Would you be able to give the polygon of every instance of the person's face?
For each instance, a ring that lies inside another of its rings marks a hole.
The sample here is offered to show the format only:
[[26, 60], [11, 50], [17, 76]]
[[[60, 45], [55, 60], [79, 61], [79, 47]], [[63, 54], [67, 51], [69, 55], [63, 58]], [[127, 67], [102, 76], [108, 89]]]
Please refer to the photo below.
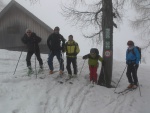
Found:
[[54, 29], [54, 33], [59, 34], [59, 29]]
[[30, 37], [32, 32], [30, 30], [26, 32], [27, 36]]
[[133, 46], [132, 43], [128, 43], [128, 46], [129, 48]]
[[96, 54], [94, 53], [90, 53], [91, 57], [94, 58], [96, 57]]
[[73, 41], [73, 37], [71, 36], [70, 35], [68, 39], [70, 40], [68, 41]]

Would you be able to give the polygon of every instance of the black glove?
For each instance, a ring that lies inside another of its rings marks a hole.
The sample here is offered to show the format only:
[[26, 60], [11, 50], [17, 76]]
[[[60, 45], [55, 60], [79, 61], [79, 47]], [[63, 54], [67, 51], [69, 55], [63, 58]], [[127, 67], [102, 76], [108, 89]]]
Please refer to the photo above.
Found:
[[62, 52], [65, 53], [65, 49], [62, 49]]
[[87, 59], [87, 57], [85, 56], [81, 57], [84, 59]]

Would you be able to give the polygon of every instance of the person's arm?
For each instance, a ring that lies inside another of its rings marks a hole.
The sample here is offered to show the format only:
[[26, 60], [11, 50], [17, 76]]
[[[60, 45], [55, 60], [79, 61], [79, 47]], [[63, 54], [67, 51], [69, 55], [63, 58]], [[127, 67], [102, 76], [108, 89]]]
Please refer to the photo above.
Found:
[[88, 59], [89, 58], [89, 54], [85, 55], [81, 58], [85, 59]]
[[47, 45], [50, 50], [51, 50], [51, 35], [50, 35], [47, 40]]
[[78, 43], [76, 43], [76, 53], [77, 55], [80, 51], [80, 49]]
[[103, 58], [99, 55], [98, 58], [99, 61], [103, 62]]
[[27, 44], [28, 41], [25, 33], [24, 35], [21, 39], [21, 41], [25, 44]]
[[60, 35], [62, 43], [62, 52], [65, 52], [65, 41], [66, 41], [64, 37], [61, 35]]
[[35, 37], [35, 39], [36, 43], [40, 43], [42, 39], [34, 33], [33, 32], [33, 37]]

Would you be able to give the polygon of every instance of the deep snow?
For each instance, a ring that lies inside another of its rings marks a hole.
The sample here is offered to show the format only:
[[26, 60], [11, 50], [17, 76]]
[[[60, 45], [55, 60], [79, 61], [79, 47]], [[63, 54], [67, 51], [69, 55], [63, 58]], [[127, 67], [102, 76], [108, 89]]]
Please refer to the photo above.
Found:
[[[25, 59], [26, 57], [26, 53], [23, 53], [20, 60], [15, 74], [13, 75], [18, 59], [20, 55], [20, 52], [9, 51], [5, 50], [0, 50], [0, 109], [0, 113], [150, 113], [150, 107], [149, 109], [150, 99], [149, 97], [150, 93], [150, 78], [149, 74], [150, 72], [149, 65], [140, 64], [139, 71], [138, 69], [138, 74], [141, 92], [142, 96], [140, 96], [139, 88], [134, 91], [128, 93], [124, 95], [119, 95], [114, 93], [114, 88], [107, 88], [97, 85], [91, 89], [89, 86], [89, 72], [88, 68], [87, 61], [86, 62], [81, 73], [78, 78], [73, 80], [73, 84], [69, 84], [69, 82], [62, 84], [58, 83], [55, 77], [58, 76], [58, 72], [52, 75], [49, 75], [49, 71], [47, 63], [47, 59], [48, 55], [41, 55], [44, 62], [44, 74], [38, 74], [38, 79], [33, 73], [31, 77], [25, 76], [27, 75], [27, 71]], [[125, 62], [118, 61], [114, 61], [113, 73], [112, 84], [116, 85], [125, 67]], [[122, 78], [116, 91], [121, 91], [127, 87], [128, 83], [125, 72]], [[78, 56], [78, 68], [79, 74], [84, 61]], [[55, 57], [54, 59], [54, 64], [55, 70], [58, 70], [59, 66]], [[33, 70], [35, 63], [34, 56], [33, 54], [32, 60], [32, 64]], [[45, 77], [44, 79], [40, 79], [39, 77]], [[101, 64], [98, 71], [98, 75], [101, 66]], [[37, 66], [38, 71], [38, 62], [36, 62]], [[67, 74], [64, 74], [65, 78]]]

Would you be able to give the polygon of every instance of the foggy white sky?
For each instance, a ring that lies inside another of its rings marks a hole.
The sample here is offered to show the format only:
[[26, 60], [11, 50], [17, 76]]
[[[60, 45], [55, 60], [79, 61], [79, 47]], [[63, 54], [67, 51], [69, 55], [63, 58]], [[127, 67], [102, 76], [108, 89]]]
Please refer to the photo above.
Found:
[[[80, 31], [81, 30], [76, 27], [72, 27], [62, 15], [60, 14], [61, 10], [60, 6], [61, 4], [61, 0], [40, 0], [40, 3], [33, 5], [27, 0], [15, 0], [19, 3], [44, 22], [53, 29], [55, 26], [59, 26], [60, 28], [60, 32], [64, 37], [64, 38], [68, 39], [68, 37], [71, 33], [74, 37], [74, 40], [79, 44], [81, 52], [80, 52], [79, 56], [89, 53], [90, 48], [93, 47], [92, 41], [83, 37]], [[132, 40], [138, 43], [138, 44], [140, 43], [136, 41], [137, 39], [136, 33], [129, 27], [129, 23], [126, 22], [129, 20], [125, 19], [123, 23], [124, 24], [121, 24], [119, 29], [115, 29], [114, 27], [114, 59], [122, 60], [123, 62], [125, 59], [125, 54], [127, 47], [126, 43], [127, 43], [128, 40]], [[5, 4], [9, 4], [7, 3], [11, 1], [9, 0], [4, 0]], [[63, 4], [65, 1], [69, 1], [67, 0], [63, 0]], [[133, 14], [130, 14], [126, 16], [130, 16]], [[98, 47], [99, 50], [102, 48]], [[102, 56], [101, 52], [100, 53]]]

